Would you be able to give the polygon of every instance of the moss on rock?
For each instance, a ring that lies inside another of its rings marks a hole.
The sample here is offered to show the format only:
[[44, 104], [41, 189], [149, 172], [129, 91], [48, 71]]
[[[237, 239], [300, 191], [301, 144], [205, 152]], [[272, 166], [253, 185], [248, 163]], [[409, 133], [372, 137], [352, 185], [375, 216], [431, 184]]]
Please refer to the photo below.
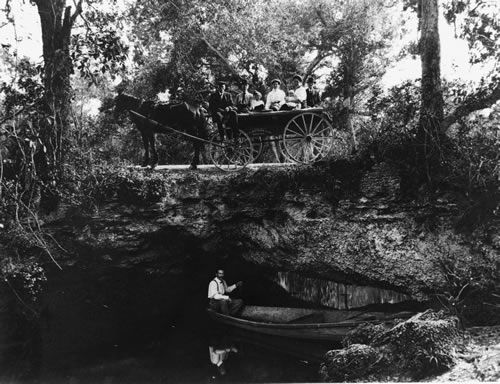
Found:
[[377, 349], [367, 345], [361, 344], [353, 344], [348, 347], [340, 350], [333, 350], [328, 352], [325, 357], [325, 361], [320, 365], [320, 375], [322, 380], [331, 382], [356, 381], [368, 376], [377, 370], [380, 365], [383, 365], [383, 357], [381, 357]]
[[427, 311], [398, 324], [373, 340], [372, 345], [377, 346], [388, 347], [395, 362], [401, 368], [407, 370], [416, 379], [449, 369], [454, 364], [454, 347], [458, 333], [458, 319], [454, 317], [447, 317], [443, 314]]
[[386, 331], [386, 327], [381, 324], [376, 324], [366, 323], [357, 327], [353, 330], [349, 332], [343, 340], [342, 343], [344, 347], [348, 347], [354, 344], [364, 344], [368, 345], [371, 344], [372, 340], [382, 334]]

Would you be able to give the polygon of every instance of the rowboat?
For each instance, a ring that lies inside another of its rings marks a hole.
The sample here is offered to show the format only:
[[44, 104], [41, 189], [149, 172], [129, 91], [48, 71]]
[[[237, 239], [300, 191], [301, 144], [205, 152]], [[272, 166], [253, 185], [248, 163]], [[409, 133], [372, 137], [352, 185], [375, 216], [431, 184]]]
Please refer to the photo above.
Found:
[[245, 306], [242, 312], [238, 317], [222, 314], [207, 308], [210, 318], [219, 323], [263, 334], [292, 338], [316, 340], [341, 341], [349, 332], [364, 322], [379, 323], [389, 322], [397, 318], [408, 318], [413, 314], [409, 312], [390, 313], [347, 310], [336, 310], [292, 308], [254, 306]]

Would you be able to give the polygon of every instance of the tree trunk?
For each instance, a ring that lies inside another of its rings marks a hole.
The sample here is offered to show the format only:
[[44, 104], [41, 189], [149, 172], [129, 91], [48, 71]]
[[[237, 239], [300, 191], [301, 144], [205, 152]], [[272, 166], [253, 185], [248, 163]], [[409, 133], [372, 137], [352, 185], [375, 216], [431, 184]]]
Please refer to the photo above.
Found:
[[40, 130], [41, 139], [45, 148], [37, 155], [37, 170], [39, 178], [47, 185], [53, 185], [61, 174], [64, 152], [64, 135], [68, 128], [71, 105], [72, 90], [70, 80], [70, 76], [73, 69], [69, 50], [70, 44], [71, 30], [76, 18], [81, 12], [81, 1], [79, 2], [73, 15], [71, 15], [71, 7], [66, 5], [66, 0], [34, 0], [37, 6], [41, 24], [44, 63], [43, 82], [45, 91], [44, 98], [44, 108], [47, 118], [42, 120]]
[[352, 151], [357, 151], [358, 147], [356, 127], [354, 125], [352, 120], [353, 116], [354, 104], [354, 88], [352, 84], [347, 86], [344, 90], [344, 105], [343, 103], [344, 111], [344, 122], [346, 131], [351, 132], [351, 141]]
[[438, 26], [438, 0], [420, 0], [419, 9], [419, 24], [421, 28], [421, 33], [419, 45], [422, 68], [422, 74], [420, 118], [417, 137], [417, 143], [420, 149], [419, 161], [423, 161], [427, 175], [428, 180], [430, 181], [432, 172], [431, 168], [439, 162], [438, 158], [440, 151], [441, 127], [443, 116], [443, 100], [440, 73], [440, 40]]

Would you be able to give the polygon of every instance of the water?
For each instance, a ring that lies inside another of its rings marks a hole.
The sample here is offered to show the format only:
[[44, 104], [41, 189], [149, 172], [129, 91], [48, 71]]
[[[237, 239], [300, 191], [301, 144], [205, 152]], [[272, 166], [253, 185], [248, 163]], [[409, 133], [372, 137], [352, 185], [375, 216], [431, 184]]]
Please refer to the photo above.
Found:
[[[261, 338], [251, 333], [231, 332], [210, 322], [204, 310], [206, 286], [204, 280], [201, 284], [191, 283], [194, 277], [176, 274], [156, 276], [145, 269], [115, 269], [103, 271], [88, 270], [73, 268], [51, 276], [42, 301], [43, 310], [38, 320], [27, 325], [30, 330], [21, 337], [12, 337], [8, 340], [3, 339], [0, 348], [0, 383], [201, 383], [222, 381], [231, 382], [317, 382], [318, 360], [331, 347], [323, 344], [313, 345], [311, 350], [307, 342], [284, 340], [267, 337]], [[222, 368], [213, 363], [216, 356], [224, 360]], [[12, 320], [7, 326], [13, 327]]]
[[[150, 265], [137, 265], [132, 268], [67, 268], [62, 272], [52, 271], [48, 277], [48, 284], [40, 302], [41, 314], [37, 321], [24, 323], [13, 315], [12, 308], [16, 301], [13, 295], [0, 310], [0, 329], [3, 333], [0, 339], [0, 383], [163, 383], [250, 382], [319, 382], [318, 371], [319, 363], [325, 352], [339, 345], [290, 340], [222, 328], [210, 322], [205, 312], [207, 286], [212, 274], [194, 266], [184, 267], [165, 272]], [[240, 271], [227, 269], [227, 277], [246, 280], [240, 296], [249, 304], [293, 306], [316, 305], [302, 300], [316, 297], [320, 304], [331, 304], [338, 291], [339, 284], [301, 279], [297, 276], [281, 275], [280, 285], [264, 274], [245, 267]], [[299, 288], [303, 289], [303, 298], [297, 302], [284, 288], [295, 292]], [[349, 306], [355, 304], [357, 295], [353, 294]], [[16, 327], [23, 332], [4, 332]], [[222, 368], [216, 363], [223, 360]]]

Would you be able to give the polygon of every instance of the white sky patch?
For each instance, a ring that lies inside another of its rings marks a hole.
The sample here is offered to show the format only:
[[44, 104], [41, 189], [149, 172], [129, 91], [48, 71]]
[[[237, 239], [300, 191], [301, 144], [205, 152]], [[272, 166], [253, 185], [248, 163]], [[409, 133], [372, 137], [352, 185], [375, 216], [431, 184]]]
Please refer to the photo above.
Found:
[[[28, 2], [13, 1], [11, 4], [15, 24], [7, 23], [0, 31], [0, 44], [11, 45], [12, 52], [17, 52], [19, 57], [25, 56], [38, 63], [42, 60], [42, 49], [41, 30], [37, 8]], [[0, 12], [0, 25], [7, 21], [4, 12]]]
[[[455, 37], [454, 27], [446, 22], [446, 21], [440, 9], [439, 24], [440, 41], [441, 73], [443, 78], [447, 80], [458, 80], [477, 83], [490, 69], [488, 63], [472, 65], [469, 61], [470, 50], [466, 41]], [[388, 69], [382, 80], [382, 84], [386, 87], [392, 87], [406, 80], [413, 80], [421, 77], [421, 62], [419, 56], [407, 56]], [[417, 21], [416, 14], [410, 29], [415, 29], [405, 35], [403, 40], [396, 44], [396, 49], [400, 49], [405, 45], [412, 41], [416, 42], [418, 37], [416, 29]]]
[[99, 108], [101, 107], [102, 103], [100, 99], [96, 98], [89, 98], [91, 99], [86, 99], [84, 103], [80, 106], [83, 113], [83, 114], [88, 115], [92, 117], [96, 117], [99, 113]]
[[165, 90], [167, 91], [159, 93], [157, 95], [159, 101], [162, 102], [169, 102], [170, 100], [170, 94], [169, 90]]

